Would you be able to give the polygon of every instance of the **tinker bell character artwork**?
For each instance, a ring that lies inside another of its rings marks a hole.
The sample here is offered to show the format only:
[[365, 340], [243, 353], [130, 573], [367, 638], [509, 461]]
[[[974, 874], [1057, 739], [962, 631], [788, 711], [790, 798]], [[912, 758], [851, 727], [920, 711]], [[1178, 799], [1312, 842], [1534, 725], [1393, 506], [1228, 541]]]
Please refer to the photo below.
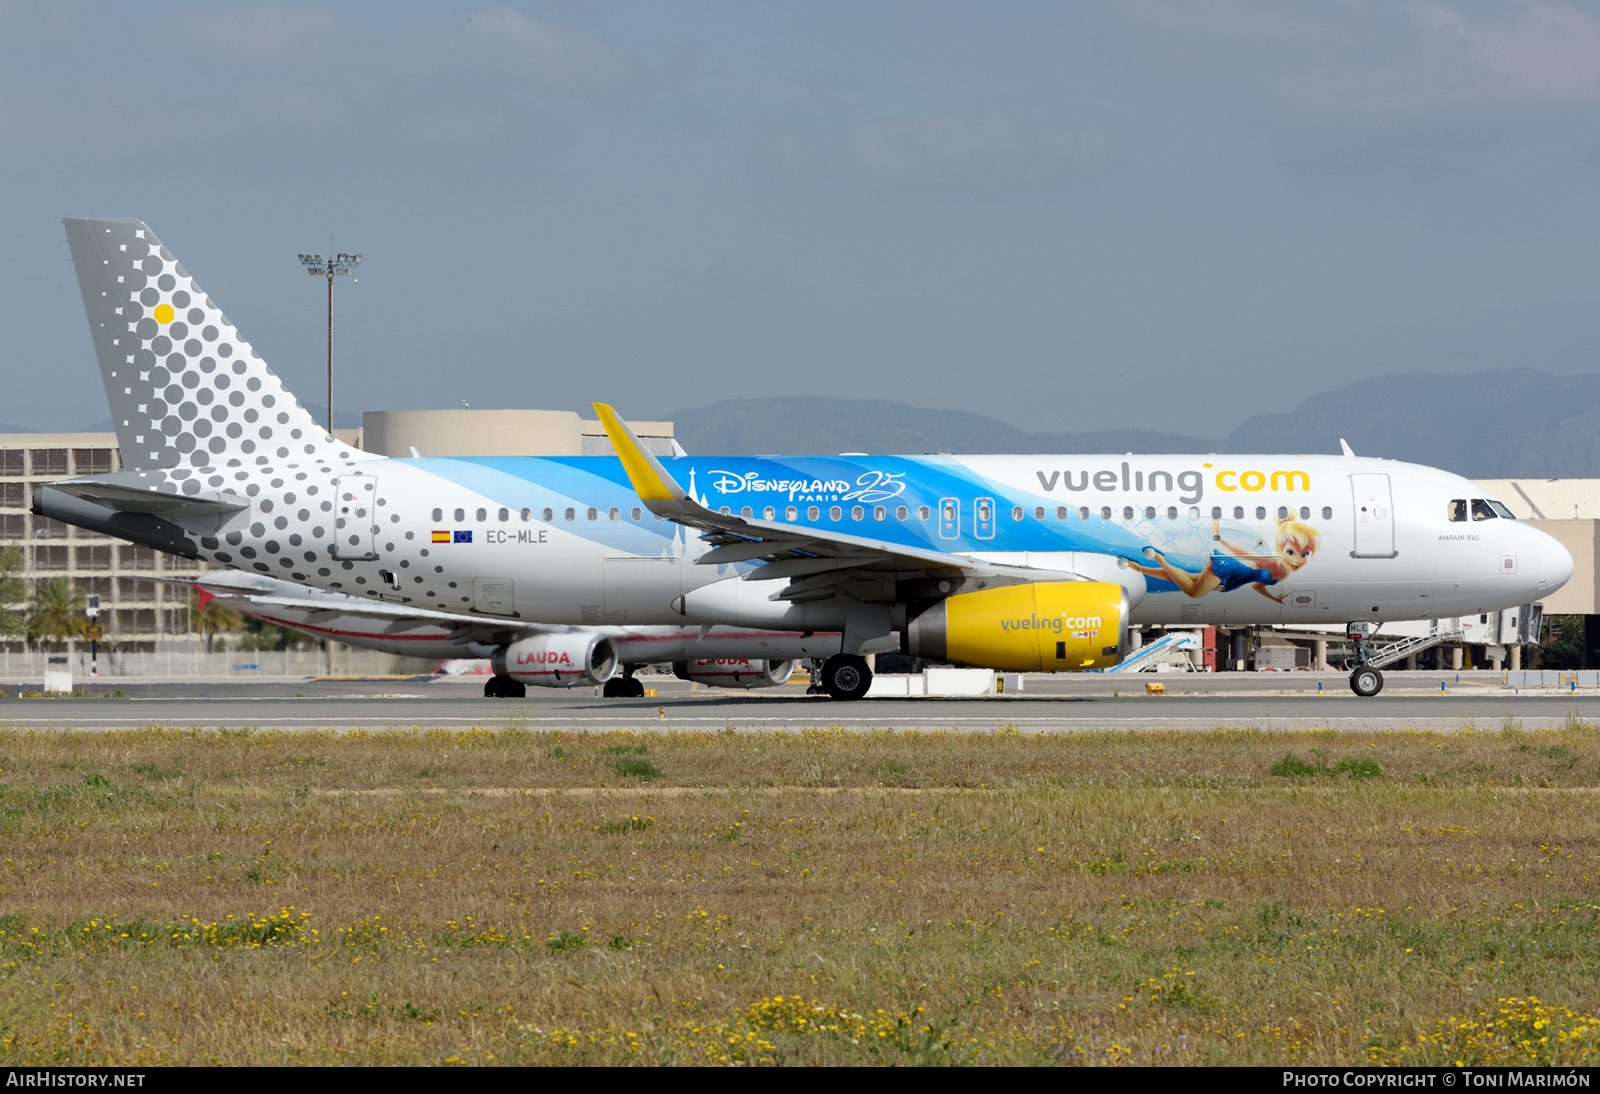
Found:
[[1212, 520], [1213, 548], [1197, 572], [1174, 565], [1163, 552], [1153, 547], [1145, 547], [1144, 554], [1159, 565], [1148, 566], [1129, 561], [1131, 568], [1150, 577], [1170, 582], [1192, 599], [1202, 597], [1214, 591], [1229, 592], [1249, 584], [1262, 595], [1282, 604], [1288, 594], [1275, 594], [1270, 588], [1302, 569], [1315, 553], [1320, 541], [1320, 531], [1299, 520], [1288, 518], [1276, 522], [1276, 557], [1267, 555], [1263, 541], [1247, 547], [1222, 539], [1219, 521]]

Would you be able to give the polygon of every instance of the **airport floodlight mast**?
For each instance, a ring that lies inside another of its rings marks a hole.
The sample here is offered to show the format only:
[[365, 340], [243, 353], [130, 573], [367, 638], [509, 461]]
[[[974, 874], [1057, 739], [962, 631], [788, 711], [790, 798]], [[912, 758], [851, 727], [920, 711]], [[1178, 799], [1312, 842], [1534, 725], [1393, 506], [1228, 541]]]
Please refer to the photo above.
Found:
[[327, 395], [327, 426], [329, 435], [333, 435], [333, 288], [335, 275], [351, 275], [356, 266], [360, 265], [364, 256], [360, 254], [330, 254], [325, 261], [322, 255], [301, 253], [298, 257], [311, 276], [326, 276], [328, 296], [328, 329], [327, 334], [328, 356]]

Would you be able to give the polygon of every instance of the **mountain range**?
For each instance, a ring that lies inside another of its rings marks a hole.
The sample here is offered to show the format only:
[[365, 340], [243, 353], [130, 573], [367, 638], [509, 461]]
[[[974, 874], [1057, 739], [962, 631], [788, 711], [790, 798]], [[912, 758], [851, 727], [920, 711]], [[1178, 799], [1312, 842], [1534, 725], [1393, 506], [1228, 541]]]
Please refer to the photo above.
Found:
[[1339, 453], [1341, 437], [1359, 454], [1432, 465], [1473, 478], [1600, 477], [1600, 373], [1560, 377], [1532, 369], [1509, 369], [1459, 376], [1417, 372], [1363, 380], [1306, 399], [1289, 412], [1252, 416], [1225, 437], [1207, 438], [1146, 430], [1096, 430], [1035, 434], [972, 412], [924, 409], [886, 400], [854, 400], [802, 395], [730, 400], [674, 413], [675, 435], [686, 451], [696, 454], [765, 454], [824, 452], [1016, 454], [1138, 453]]

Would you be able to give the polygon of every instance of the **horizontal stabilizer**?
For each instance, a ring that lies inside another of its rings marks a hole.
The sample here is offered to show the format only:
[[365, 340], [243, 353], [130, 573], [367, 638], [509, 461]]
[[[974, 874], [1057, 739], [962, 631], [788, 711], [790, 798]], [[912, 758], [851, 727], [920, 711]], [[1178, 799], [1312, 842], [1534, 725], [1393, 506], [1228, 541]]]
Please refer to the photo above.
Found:
[[234, 515], [250, 509], [249, 500], [227, 492], [206, 492], [190, 494], [163, 491], [154, 486], [147, 487], [98, 479], [78, 479], [52, 483], [53, 489], [73, 497], [96, 503], [119, 513], [151, 515], [173, 523], [196, 535], [213, 537]]

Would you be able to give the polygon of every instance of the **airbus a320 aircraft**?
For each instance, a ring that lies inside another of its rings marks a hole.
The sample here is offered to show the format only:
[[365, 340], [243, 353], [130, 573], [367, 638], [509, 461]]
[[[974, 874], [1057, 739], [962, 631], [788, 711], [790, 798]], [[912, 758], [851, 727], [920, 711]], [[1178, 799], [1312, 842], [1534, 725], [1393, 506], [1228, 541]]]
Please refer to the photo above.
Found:
[[[1355, 623], [1461, 615], [1521, 605], [1560, 589], [1573, 570], [1570, 554], [1466, 479], [1427, 467], [1349, 456], [818, 456], [655, 459], [609, 407], [596, 404], [620, 457], [383, 458], [357, 451], [322, 430], [142, 221], [70, 218], [65, 224], [127, 471], [66, 481], [35, 492], [34, 511], [158, 548], [387, 605], [405, 605], [471, 620], [497, 641], [496, 664], [510, 683], [531, 679], [548, 654], [548, 635], [522, 635], [522, 624], [737, 627], [776, 631], [789, 644], [774, 657], [826, 657], [822, 685], [838, 699], [864, 696], [871, 678], [863, 655], [887, 649], [1009, 671], [1065, 671], [1113, 666], [1128, 650], [1129, 624]], [[1352, 689], [1375, 695], [1382, 675], [1358, 663]]]

